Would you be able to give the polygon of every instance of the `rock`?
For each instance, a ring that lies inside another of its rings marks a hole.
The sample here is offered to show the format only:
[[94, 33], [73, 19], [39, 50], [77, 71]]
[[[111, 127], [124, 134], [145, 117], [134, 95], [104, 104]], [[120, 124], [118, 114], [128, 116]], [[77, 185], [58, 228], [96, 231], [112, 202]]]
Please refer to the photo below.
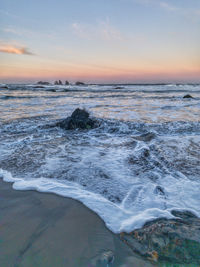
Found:
[[109, 267], [113, 266], [114, 267], [113, 262], [114, 264], [114, 258], [115, 260], [114, 253], [112, 251], [108, 250], [109, 251], [105, 251], [98, 255], [94, 257], [91, 261], [91, 265], [87, 265], [92, 267], [94, 266]]
[[77, 108], [72, 114], [70, 117], [68, 117], [60, 122], [59, 122], [55, 125], [58, 126], [62, 128], [67, 130], [80, 129], [89, 129], [97, 127], [97, 121], [93, 119], [89, 118], [89, 113], [85, 110]]
[[0, 89], [9, 89], [8, 86], [0, 86]]
[[66, 79], [65, 84], [65, 85], [69, 85], [69, 83]]
[[102, 257], [107, 264], [113, 263], [114, 261], [114, 253], [111, 251], [107, 251], [103, 253]]
[[149, 142], [156, 137], [155, 133], [152, 132], [148, 132], [139, 136], [135, 136], [134, 139], [145, 142]]
[[121, 86], [117, 86], [117, 87], [114, 88], [116, 89], [121, 89], [125, 88]]
[[184, 98], [194, 98], [190, 95], [188, 94], [184, 96], [182, 97]]
[[40, 81], [38, 82], [37, 83], [37, 84], [42, 85], [50, 85], [50, 83], [45, 81]]
[[41, 85], [41, 87], [39, 84], [38, 86], [34, 86], [34, 88], [45, 88], [45, 87]]
[[54, 85], [62, 85], [62, 81], [60, 80], [57, 81], [57, 79], [54, 83]]
[[179, 218], [172, 220], [160, 219], [147, 223], [142, 229], [136, 230], [129, 234], [125, 233], [121, 233], [120, 236], [121, 240], [127, 244], [133, 251], [139, 254], [152, 262], [159, 262], [175, 264], [196, 264], [198, 267], [200, 263], [200, 219], [198, 218], [190, 212], [172, 211], [173, 215]]
[[[131, 257], [127, 257], [125, 258], [125, 262], [122, 266], [121, 264], [120, 267], [156, 267], [155, 263], [147, 261], [147, 260], [140, 258], [137, 256], [129, 256]], [[169, 266], [167, 267], [171, 267], [173, 266]]]
[[155, 191], [155, 193], [161, 195], [165, 195], [164, 189], [160, 186], [156, 186]]
[[85, 85], [85, 83], [78, 81], [74, 84], [78, 86]]

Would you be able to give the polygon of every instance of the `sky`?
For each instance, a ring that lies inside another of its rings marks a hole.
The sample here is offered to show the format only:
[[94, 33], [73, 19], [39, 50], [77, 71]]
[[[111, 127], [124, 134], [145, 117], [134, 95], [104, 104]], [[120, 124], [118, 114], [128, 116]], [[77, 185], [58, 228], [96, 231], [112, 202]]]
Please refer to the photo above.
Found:
[[200, 82], [200, 0], [44, 0], [0, 0], [0, 83], [13, 82], [35, 82], [40, 80], [53, 82], [57, 79], [66, 80], [73, 82], [79, 80], [90, 83], [136, 83], [185, 82]]

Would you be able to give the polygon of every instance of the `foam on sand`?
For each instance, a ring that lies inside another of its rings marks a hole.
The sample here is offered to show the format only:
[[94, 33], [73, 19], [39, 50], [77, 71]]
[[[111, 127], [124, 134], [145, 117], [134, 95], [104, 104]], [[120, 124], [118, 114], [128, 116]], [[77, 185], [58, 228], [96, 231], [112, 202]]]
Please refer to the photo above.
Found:
[[[118, 205], [97, 194], [85, 190], [78, 184], [67, 181], [60, 181], [46, 178], [32, 179], [27, 179], [15, 178], [8, 172], [1, 169], [0, 174], [3, 178], [4, 181], [13, 183], [13, 188], [17, 190], [34, 190], [41, 192], [54, 193], [61, 196], [68, 197], [81, 201], [85, 205], [99, 215], [105, 222], [108, 228], [115, 233], [126, 232], [130, 232], [135, 229], [142, 227], [145, 222], [162, 217], [170, 219], [175, 217], [169, 212], [173, 209], [177, 208], [185, 209], [187, 200], [190, 204], [187, 209], [200, 216], [200, 209], [197, 204], [200, 203], [199, 188], [199, 184], [192, 182], [188, 182], [173, 183], [175, 182], [172, 177], [168, 177], [168, 183], [171, 179], [170, 189], [174, 188], [171, 201], [169, 201], [168, 208], [163, 209], [162, 204], [157, 203], [157, 207], [152, 208], [152, 203], [156, 200], [152, 198], [151, 190], [146, 191], [142, 198], [146, 198], [142, 202], [146, 202], [146, 206], [133, 203], [133, 207], [128, 209], [123, 205]], [[191, 208], [192, 205], [196, 206], [197, 210]], [[180, 197], [176, 197], [178, 193]], [[192, 202], [190, 201], [192, 196]]]

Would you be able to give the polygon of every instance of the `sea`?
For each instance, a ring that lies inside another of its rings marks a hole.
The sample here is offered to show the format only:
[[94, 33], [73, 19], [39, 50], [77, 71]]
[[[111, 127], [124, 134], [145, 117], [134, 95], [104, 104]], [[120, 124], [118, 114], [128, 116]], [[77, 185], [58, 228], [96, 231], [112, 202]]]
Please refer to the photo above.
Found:
[[[100, 216], [110, 230], [115, 233], [130, 232], [143, 226], [146, 222], [161, 218], [174, 218], [172, 210], [187, 210], [200, 217], [200, 84], [125, 84], [121, 85], [107, 84], [83, 85], [79, 86], [71, 85], [64, 86], [27, 84], [0, 84], [0, 178], [7, 182], [11, 182], [14, 190], [34, 190], [46, 193], [52, 193], [65, 197], [76, 199]], [[99, 120], [99, 127], [88, 130], [65, 130], [55, 126], [57, 122], [69, 116], [77, 108], [87, 109], [91, 116]], [[190, 94], [193, 98], [183, 98], [185, 94]]]

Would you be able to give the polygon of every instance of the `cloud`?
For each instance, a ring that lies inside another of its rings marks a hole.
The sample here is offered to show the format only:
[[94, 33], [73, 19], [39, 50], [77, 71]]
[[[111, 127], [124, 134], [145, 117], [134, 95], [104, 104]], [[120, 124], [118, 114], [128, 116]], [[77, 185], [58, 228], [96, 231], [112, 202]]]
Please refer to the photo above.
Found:
[[8, 44], [0, 44], [0, 52], [5, 53], [15, 54], [22, 55], [35, 55], [31, 52], [25, 47]]
[[110, 24], [109, 19], [105, 19], [107, 20], [103, 21], [93, 24], [94, 25], [81, 23], [76, 22], [71, 25], [71, 27], [74, 33], [75, 34], [79, 37], [85, 39], [93, 40], [96, 39], [100, 39], [106, 41], [114, 41], [119, 40], [117, 41], [122, 41], [127, 39], [120, 31]]
[[10, 13], [11, 12], [8, 12], [5, 10], [0, 9], [0, 13], [3, 15], [11, 17], [16, 19], [20, 19], [20, 17]]
[[3, 29], [2, 30], [7, 33], [9, 33], [20, 36], [29, 36], [33, 37], [34, 36], [34, 32], [31, 31], [26, 29], [21, 29], [11, 26], [9, 26]]
[[96, 34], [93, 28], [91, 27], [93, 26], [88, 25], [84, 25], [77, 22], [76, 22], [72, 24], [72, 29], [73, 31], [78, 37], [86, 39], [91, 39], [92, 36], [93, 38]]
[[166, 2], [160, 1], [158, 1], [158, 3], [160, 7], [169, 11], [176, 11], [181, 10], [179, 8], [172, 5]]
[[147, 6], [151, 6], [158, 7], [166, 11], [172, 12], [176, 12], [179, 16], [180, 15], [193, 19], [197, 19], [197, 21], [200, 17], [200, 9], [197, 9], [191, 6], [190, 8], [183, 7], [175, 5], [170, 3], [166, 0], [125, 0], [127, 1], [136, 3]]
[[21, 36], [29, 38], [44, 38], [55, 39], [55, 33], [53, 31], [49, 32], [43, 32], [33, 31], [29, 29], [25, 28], [19, 28], [15, 26], [10, 25], [2, 29], [1, 30], [10, 36], [11, 35]]
[[179, 8], [173, 5], [168, 3], [168, 2], [160, 0], [133, 0], [133, 1], [138, 3], [141, 4], [146, 5], [150, 5], [157, 6], [163, 9], [170, 11], [175, 11], [179, 10]]
[[121, 32], [110, 24], [109, 20], [107, 20], [105, 21], [100, 23], [101, 32], [103, 39], [108, 40], [116, 40], [121, 41], [126, 39]]

